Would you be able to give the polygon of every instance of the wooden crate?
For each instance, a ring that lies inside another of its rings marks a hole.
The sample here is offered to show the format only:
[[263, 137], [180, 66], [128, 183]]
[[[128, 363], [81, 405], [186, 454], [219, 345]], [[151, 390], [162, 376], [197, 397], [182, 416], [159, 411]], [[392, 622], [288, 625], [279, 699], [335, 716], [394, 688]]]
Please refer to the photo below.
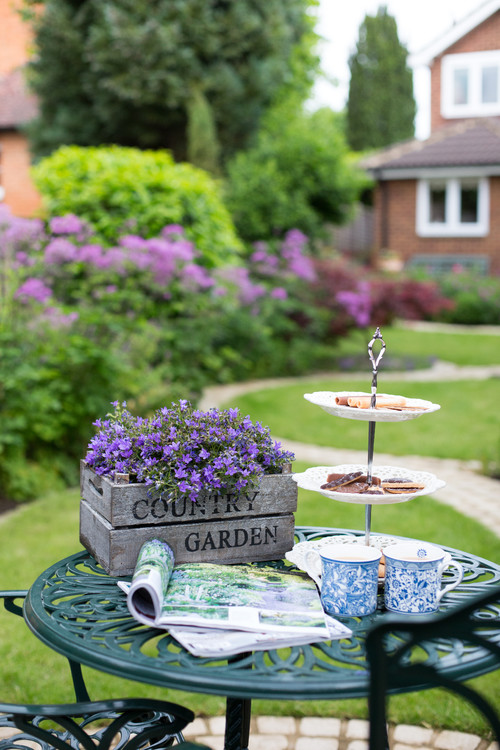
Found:
[[143, 484], [118, 484], [98, 475], [82, 460], [81, 468], [80, 541], [110, 575], [125, 576], [133, 573], [140, 547], [146, 541], [157, 537], [171, 545], [177, 563], [205, 561], [223, 563], [235, 563], [276, 559], [292, 548], [294, 537], [294, 512], [297, 507], [297, 486], [291, 475], [291, 466], [286, 473], [263, 476], [259, 487], [240, 494], [206, 494], [195, 503], [184, 498], [174, 503], [168, 503], [160, 498], [148, 495], [148, 487]]

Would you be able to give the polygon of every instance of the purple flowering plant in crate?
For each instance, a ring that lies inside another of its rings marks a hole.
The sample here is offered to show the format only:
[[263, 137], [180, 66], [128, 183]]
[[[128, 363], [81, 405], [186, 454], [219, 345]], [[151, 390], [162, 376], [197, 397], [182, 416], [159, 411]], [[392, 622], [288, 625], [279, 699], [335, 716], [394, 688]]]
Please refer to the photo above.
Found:
[[269, 428], [242, 415], [237, 408], [203, 411], [195, 408], [184, 398], [168, 407], [161, 407], [150, 418], [134, 417], [123, 403], [113, 402], [114, 412], [94, 422], [98, 433], [89, 441], [85, 462], [99, 475], [113, 478], [117, 474], [126, 474], [147, 485], [169, 503], [185, 496], [194, 502], [205, 492], [239, 493], [256, 485], [262, 475], [281, 473], [282, 467], [294, 460], [294, 455], [272, 439]]

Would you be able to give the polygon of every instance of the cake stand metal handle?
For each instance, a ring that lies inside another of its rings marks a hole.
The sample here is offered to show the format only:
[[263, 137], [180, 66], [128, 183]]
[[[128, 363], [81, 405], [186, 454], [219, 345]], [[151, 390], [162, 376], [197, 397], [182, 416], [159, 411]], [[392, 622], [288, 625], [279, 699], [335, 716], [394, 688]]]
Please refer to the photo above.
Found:
[[[382, 359], [385, 352], [386, 346], [379, 328], [377, 327], [374, 335], [368, 345], [368, 352], [372, 367], [371, 401], [370, 405], [373, 410], [376, 405], [378, 367]], [[367, 473], [367, 481], [370, 486], [372, 484], [373, 462], [375, 431], [376, 421], [369, 421], [368, 432], [368, 450]], [[371, 504], [365, 504], [365, 544], [369, 546], [371, 525]], [[376, 341], [380, 341], [381, 345], [378, 355], [374, 356], [373, 347]]]

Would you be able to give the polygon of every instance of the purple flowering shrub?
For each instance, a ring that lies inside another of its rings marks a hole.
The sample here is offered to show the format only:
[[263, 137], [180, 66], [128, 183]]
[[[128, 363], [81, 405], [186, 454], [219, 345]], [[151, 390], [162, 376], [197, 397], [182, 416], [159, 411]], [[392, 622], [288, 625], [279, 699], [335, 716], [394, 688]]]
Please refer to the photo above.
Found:
[[282, 449], [279, 443], [272, 440], [269, 429], [242, 416], [237, 409], [201, 411], [193, 408], [187, 400], [181, 399], [170, 406], [160, 408], [149, 418], [133, 417], [124, 403], [112, 402], [116, 410], [105, 419], [96, 421], [97, 433], [90, 441], [85, 460], [98, 474], [112, 477], [116, 473], [125, 473], [148, 485], [168, 501], [174, 501], [183, 496], [195, 502], [202, 492], [239, 493], [255, 485], [261, 475], [281, 472], [282, 466], [294, 460], [293, 454]]
[[215, 280], [199, 262], [199, 253], [185, 237], [182, 227], [175, 225], [165, 227], [160, 236], [148, 239], [133, 235], [124, 235], [114, 246], [106, 247], [95, 241], [95, 236], [86, 223], [71, 214], [50, 220], [46, 231], [37, 223], [37, 241], [27, 250], [19, 247], [19, 240], [15, 233], [19, 220], [13, 219], [3, 225], [2, 246], [10, 249], [11, 263], [22, 283], [13, 295], [26, 304], [30, 298], [36, 302], [47, 303], [50, 299], [56, 304], [81, 308], [99, 305], [100, 311], [123, 315], [125, 321], [142, 316], [154, 316], [158, 311], [186, 296], [201, 293], [215, 286]]
[[163, 228], [159, 236], [147, 238], [131, 234], [122, 235], [113, 246], [107, 247], [96, 241], [96, 236], [85, 221], [71, 214], [52, 218], [45, 227], [41, 221], [20, 219], [12, 216], [5, 207], [0, 207], [0, 252], [9, 262], [19, 281], [13, 297], [25, 305], [32, 301], [45, 305], [77, 308], [99, 306], [100, 311], [122, 316], [122, 323], [132, 320], [177, 318], [189, 308], [191, 315], [200, 302], [200, 294], [214, 308], [244, 307], [252, 314], [259, 314], [266, 299], [275, 301], [274, 313], [289, 295], [289, 287], [315, 278], [312, 264], [307, 255], [307, 237], [297, 230], [291, 230], [277, 248], [268, 248], [265, 243], [257, 243], [253, 254], [247, 265], [224, 266], [209, 270], [203, 264], [201, 254], [186, 237], [182, 225], [169, 225]]
[[306, 238], [292, 236], [275, 250], [281, 254], [272, 274], [262, 273], [262, 258], [248, 266], [208, 268], [200, 263], [199, 252], [177, 224], [165, 227], [157, 237], [145, 238], [127, 233], [109, 248], [98, 241], [86, 222], [71, 213], [45, 221], [14, 218], [5, 206], [0, 206], [0, 383], [0, 417], [3, 427], [0, 437], [0, 492], [14, 499], [32, 499], [46, 483], [54, 487], [61, 478], [73, 484], [77, 478], [78, 461], [88, 443], [94, 418], [106, 409], [111, 392], [133, 404], [136, 413], [148, 414], [169, 399], [187, 398], [194, 401], [208, 384], [292, 371], [288, 362], [296, 356], [286, 341], [283, 328], [290, 325], [289, 308], [296, 304], [292, 290], [303, 281], [299, 277], [301, 254], [306, 255]]
[[364, 328], [391, 324], [396, 319], [426, 320], [438, 316], [453, 306], [451, 302], [442, 293], [436, 281], [426, 280], [420, 281], [402, 276], [389, 276], [381, 274], [343, 260], [315, 260], [316, 279], [312, 283], [309, 290], [312, 295], [312, 304], [329, 318], [328, 335], [334, 337], [346, 335], [353, 327]]
[[145, 238], [132, 234], [122, 235], [111, 248], [99, 243], [86, 222], [72, 214], [50, 219], [47, 223], [19, 220], [5, 213], [0, 218], [0, 249], [9, 259], [17, 285], [12, 283], [12, 297], [20, 314], [52, 327], [79, 327], [91, 339], [114, 337], [113, 347], [128, 359], [132, 371], [142, 367], [155, 372], [158, 384], [186, 383], [188, 397], [195, 398], [207, 382], [223, 382], [241, 378], [303, 370], [310, 366], [310, 359], [294, 351], [300, 344], [302, 324], [298, 325], [300, 298], [296, 290], [313, 279], [314, 271], [308, 255], [308, 238], [297, 230], [290, 230], [283, 240], [270, 243], [257, 243], [246, 265], [205, 267], [198, 251], [179, 225], [165, 226], [158, 237]]

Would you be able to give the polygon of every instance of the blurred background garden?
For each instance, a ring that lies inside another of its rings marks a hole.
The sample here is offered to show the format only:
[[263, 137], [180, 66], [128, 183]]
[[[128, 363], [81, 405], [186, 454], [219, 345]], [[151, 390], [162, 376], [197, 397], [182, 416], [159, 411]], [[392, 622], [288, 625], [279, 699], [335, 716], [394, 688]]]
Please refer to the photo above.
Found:
[[[353, 104], [346, 113], [307, 108], [308, 96], [320, 70], [313, 1], [303, 0], [234, 4], [225, 14], [198, 2], [158, 3], [152, 18], [148, 2], [95, 4], [50, 0], [40, 5], [27, 0], [20, 6], [36, 52], [27, 64], [26, 78], [38, 98], [37, 116], [24, 127], [33, 158], [31, 176], [43, 202], [34, 216], [17, 216], [6, 202], [0, 205], [0, 419], [0, 494], [5, 501], [26, 502], [49, 490], [77, 484], [78, 462], [92, 433], [95, 419], [106, 414], [112, 401], [125, 399], [132, 412], [143, 415], [181, 396], [196, 402], [206, 385], [273, 376], [302, 374], [350, 366], [341, 355], [346, 337], [361, 331], [350, 367], [356, 368], [375, 326], [385, 327], [401, 319], [495, 325], [500, 322], [500, 281], [460, 267], [436, 277], [421, 271], [387, 271], [370, 253], [341, 253], [336, 244], [337, 231], [372, 200], [372, 179], [358, 165], [362, 152], [412, 134], [415, 109], [404, 47], [399, 41], [395, 21], [382, 9], [369, 21], [378, 36], [389, 40], [378, 66], [393, 65], [402, 80], [401, 122], [385, 122], [377, 143], [361, 143]], [[441, 352], [431, 349], [398, 365], [426, 366]], [[262, 35], [261, 18], [272, 26]], [[174, 47], [177, 55], [161, 55]]]
[[[125, 402], [132, 413], [144, 416], [182, 397], [196, 404], [208, 386], [272, 377], [317, 375], [318, 390], [329, 386], [327, 372], [345, 372], [345, 386], [368, 391], [371, 371], [366, 346], [378, 325], [388, 346], [383, 371], [428, 369], [440, 359], [460, 365], [500, 364], [499, 336], [475, 331], [475, 326], [500, 326], [500, 277], [482, 275], [458, 263], [446, 273], [391, 265], [386, 257], [366, 251], [347, 252], [339, 246], [339, 231], [373, 203], [373, 179], [359, 166], [362, 155], [413, 135], [415, 108], [411, 87], [394, 85], [391, 96], [401, 95], [401, 120], [381, 125], [382, 139], [362, 142], [363, 120], [356, 122], [355, 91], [348, 112], [308, 107], [312, 85], [321, 72], [312, 0], [243, 0], [227, 4], [188, 0], [156, 2], [153, 18], [149, 0], [119, 1], [26, 0], [19, 5], [36, 51], [26, 66], [27, 80], [38, 101], [37, 116], [22, 128], [32, 155], [31, 176], [42, 203], [30, 216], [11, 209], [7, 200], [0, 204], [0, 496], [1, 508], [25, 507], [2, 522], [4, 586], [27, 587], [44, 566], [77, 549], [79, 463], [94, 432], [93, 422], [107, 414], [113, 401]], [[479, 461], [484, 474], [500, 474], [499, 378], [481, 382], [398, 384], [393, 390], [446, 405], [435, 419], [435, 429], [395, 435], [389, 431], [380, 450]], [[316, 421], [302, 402], [302, 385], [247, 396], [237, 405], [281, 436], [340, 447], [364, 448], [365, 434], [335, 432], [323, 418]], [[429, 498], [398, 519], [390, 509], [386, 521], [392, 533], [405, 534], [420, 525], [432, 539], [493, 559], [499, 555], [498, 536]], [[424, 704], [429, 720], [467, 731], [485, 731], [477, 718], [443, 696]], [[407, 51], [399, 41], [395, 21], [382, 9], [375, 18], [375, 31], [389, 38], [379, 66], [393, 54], [401, 80], [408, 82]], [[296, 522], [358, 527], [363, 523], [344, 507], [333, 521], [324, 505], [303, 496]], [[8, 624], [2, 654], [6, 687], [17, 700], [24, 640], [8, 636]], [[41, 644], [33, 652], [40, 674], [31, 699], [44, 692], [53, 700], [65, 699], [69, 682], [50, 676]], [[412, 724], [421, 717], [422, 695], [398, 699], [396, 720]], [[468, 333], [420, 332], [407, 327], [408, 320], [449, 324], [468, 328]], [[317, 714], [364, 716], [363, 702], [333, 707], [316, 703]], [[90, 680], [100, 696], [117, 683], [113, 678], [92, 673]], [[220, 714], [223, 700], [205, 697], [202, 710]], [[486, 690], [499, 691], [499, 677], [484, 677]], [[291, 706], [266, 705], [265, 711], [287, 712]], [[313, 710], [309, 704], [295, 705], [296, 716]], [[349, 372], [367, 372], [366, 382], [353, 380]], [[376, 130], [374, 110], [357, 115], [367, 118]]]

